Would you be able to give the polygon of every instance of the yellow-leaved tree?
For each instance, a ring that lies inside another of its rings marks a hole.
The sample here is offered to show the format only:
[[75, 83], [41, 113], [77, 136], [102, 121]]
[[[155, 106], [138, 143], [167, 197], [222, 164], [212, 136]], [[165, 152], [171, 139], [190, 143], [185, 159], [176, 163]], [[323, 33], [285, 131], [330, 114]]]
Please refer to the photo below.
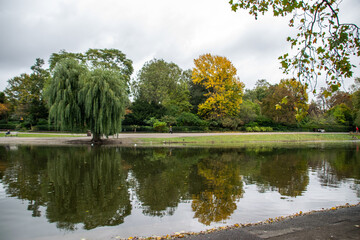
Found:
[[198, 106], [198, 114], [209, 119], [221, 119], [225, 117], [234, 116], [238, 114], [240, 110], [240, 104], [242, 103], [242, 99], [244, 84], [240, 81], [238, 76], [236, 76], [237, 72], [236, 68], [233, 65], [226, 57], [218, 56], [213, 56], [210, 54], [205, 54], [194, 60], [195, 67], [192, 72], [192, 79], [195, 84], [201, 84], [208, 92], [203, 95], [208, 98]]

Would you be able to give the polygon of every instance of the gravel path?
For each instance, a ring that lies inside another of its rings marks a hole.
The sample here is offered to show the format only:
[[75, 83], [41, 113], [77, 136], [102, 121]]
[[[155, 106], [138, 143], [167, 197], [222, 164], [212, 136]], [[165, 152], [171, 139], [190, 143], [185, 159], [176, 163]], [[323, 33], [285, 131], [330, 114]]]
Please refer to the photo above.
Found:
[[300, 216], [269, 224], [258, 225], [232, 229], [228, 230], [217, 231], [212, 233], [189, 236], [188, 239], [195, 240], [205, 240], [209, 239], [214, 240], [228, 240], [232, 239], [251, 240], [267, 239], [276, 240], [289, 240], [330, 239], [349, 239], [360, 240], [360, 205], [351, 207], [317, 212], [306, 214]]

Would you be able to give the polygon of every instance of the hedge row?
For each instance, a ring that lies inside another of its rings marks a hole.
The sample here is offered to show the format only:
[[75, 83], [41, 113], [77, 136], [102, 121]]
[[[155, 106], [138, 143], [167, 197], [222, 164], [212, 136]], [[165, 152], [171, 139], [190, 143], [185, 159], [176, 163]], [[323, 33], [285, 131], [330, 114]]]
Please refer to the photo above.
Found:
[[[210, 130], [206, 127], [202, 126], [172, 126], [173, 132], [202, 132]], [[153, 127], [149, 126], [137, 126], [136, 129], [137, 132], [156, 132], [156, 131]], [[122, 126], [122, 131], [125, 132], [134, 132], [134, 126], [133, 126], [126, 125]], [[169, 131], [169, 127], [166, 127], [163, 131], [163, 132], [167, 132]]]
[[7, 123], [9, 124], [0, 124], [0, 129], [5, 130], [15, 130], [17, 125], [18, 124]]
[[[286, 126], [279, 125], [270, 127], [251, 126], [247, 126], [237, 129], [241, 131], [252, 132], [262, 132], [281, 131], [312, 132], [316, 132], [320, 129], [323, 129], [327, 132], [348, 132], [355, 131], [352, 127], [340, 125], [317, 125], [309, 126], [311, 125], [301, 127], [297, 126]], [[210, 130], [215, 131], [228, 131], [232, 129], [219, 128], [203, 126], [172, 126], [173, 132], [206, 132]], [[22, 124], [16, 123], [0, 123], [0, 130], [26, 130]], [[31, 127], [31, 131], [56, 131], [58, 130], [55, 126], [51, 125], [39, 125]], [[157, 132], [152, 126], [136, 126], [136, 131], [143, 132]], [[123, 132], [134, 132], [134, 126], [125, 125], [121, 127]], [[170, 128], [166, 127], [160, 130], [167, 133]], [[84, 132], [84, 130], [79, 130], [74, 132]]]
[[245, 130], [247, 132], [272, 132], [273, 130], [273, 128], [271, 127], [260, 127], [256, 126], [254, 127], [246, 127]]

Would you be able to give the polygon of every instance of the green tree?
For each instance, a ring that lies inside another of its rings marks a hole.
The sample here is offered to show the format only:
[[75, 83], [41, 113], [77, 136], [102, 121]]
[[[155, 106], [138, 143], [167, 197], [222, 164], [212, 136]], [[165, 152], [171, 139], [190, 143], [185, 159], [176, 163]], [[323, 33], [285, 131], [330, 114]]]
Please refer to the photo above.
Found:
[[249, 14], [257, 18], [259, 14], [264, 14], [265, 12], [272, 11], [274, 16], [292, 16], [289, 22], [289, 26], [298, 28], [298, 34], [294, 37], [288, 37], [287, 40], [291, 45], [291, 47], [296, 49], [297, 53], [292, 57], [286, 54], [279, 58], [285, 73], [295, 72], [297, 77], [301, 80], [315, 85], [319, 75], [325, 75], [325, 79], [332, 91], [336, 91], [340, 87], [343, 78], [349, 78], [353, 76], [353, 70], [354, 66], [350, 57], [351, 55], [360, 56], [360, 29], [356, 24], [350, 23], [342, 23], [339, 17], [341, 0], [315, 0], [311, 1], [295, 0], [278, 0], [274, 1], [266, 0], [229, 0], [233, 11], [240, 9], [249, 10]]
[[210, 54], [205, 54], [194, 60], [195, 67], [192, 74], [192, 79], [194, 83], [204, 86], [207, 90], [206, 96], [207, 98], [205, 102], [199, 105], [199, 109], [198, 114], [209, 119], [219, 119], [230, 116], [234, 116], [239, 112], [242, 99], [243, 84], [236, 75], [238, 71], [226, 57], [217, 56], [213, 56]]
[[126, 55], [117, 49], [90, 49], [84, 53], [73, 53], [62, 50], [58, 53], [53, 53], [49, 59], [50, 69], [52, 72], [58, 63], [63, 59], [67, 59], [69, 58], [77, 60], [80, 63], [84, 65], [89, 69], [94, 69], [98, 68], [111, 69], [121, 73], [126, 83], [126, 90], [129, 94], [130, 92], [129, 86], [130, 82], [130, 77], [133, 72], [132, 60], [126, 58]]
[[144, 65], [139, 72], [136, 80], [133, 85], [133, 92], [136, 100], [140, 100], [148, 102], [149, 104], [153, 103], [163, 105], [167, 110], [167, 115], [175, 115], [179, 113], [189, 111], [191, 106], [189, 102], [190, 97], [190, 93], [188, 89], [188, 83], [190, 79], [188, 72], [184, 71], [174, 63], [168, 63], [161, 59], [154, 59], [144, 64]]
[[25, 73], [8, 80], [8, 86], [4, 91], [10, 104], [15, 112], [15, 114], [18, 118], [22, 117], [23, 118], [32, 125], [36, 125], [38, 118], [47, 118], [47, 110], [43, 96], [43, 91], [44, 85], [47, 80], [50, 76], [49, 72], [41, 67], [44, 65], [44, 60], [37, 57], [35, 65], [31, 66], [31, 70], [33, 71], [30, 75]]
[[351, 125], [352, 123], [352, 117], [351, 110], [345, 103], [341, 103], [341, 104], [335, 106], [329, 110], [326, 114], [334, 117], [338, 123], [345, 125]]
[[247, 100], [251, 101], [255, 103], [260, 103], [260, 105], [262, 101], [266, 96], [268, 92], [270, 85], [265, 79], [260, 79], [262, 80], [258, 80], [255, 85], [255, 88], [250, 90], [251, 89], [246, 89], [244, 94], [243, 99], [244, 101]]
[[87, 72], [81, 75], [81, 88], [78, 95], [79, 103], [82, 105], [85, 112], [83, 117], [86, 127], [92, 131], [93, 135], [93, 141], [98, 142], [103, 134], [107, 137], [112, 134], [121, 132], [121, 122], [124, 115], [125, 105], [128, 100], [126, 90], [126, 80], [123, 74], [117, 71], [105, 69], [102, 67]]
[[197, 114], [199, 110], [199, 105], [203, 104], [206, 100], [207, 99], [206, 95], [208, 92], [206, 88], [202, 85], [198, 84], [195, 84], [192, 80], [189, 84], [190, 98], [190, 103], [192, 106], [192, 110], [191, 108], [192, 113]]
[[354, 124], [358, 126], [360, 126], [360, 78], [356, 78], [355, 81], [355, 90], [352, 94], [353, 106], [353, 114]]
[[69, 58], [77, 60], [82, 62], [85, 63], [85, 58], [84, 54], [80, 53], [75, 53], [67, 52], [64, 50], [62, 50], [58, 53], [54, 53], [50, 56], [49, 63], [49, 67], [50, 71], [53, 71], [58, 63], [62, 61], [63, 59], [67, 59]]
[[242, 123], [246, 124], [250, 122], [255, 121], [260, 115], [260, 113], [261, 109], [259, 104], [248, 100], [247, 100], [243, 102], [241, 106], [241, 110], [239, 114], [238, 115], [239, 119], [241, 119]]
[[126, 59], [125, 55], [118, 50], [99, 49], [91, 49], [84, 54], [78, 54], [63, 52], [59, 54], [53, 54], [50, 60], [50, 65], [54, 66], [53, 73], [53, 79], [46, 88], [48, 103], [50, 107], [50, 119], [61, 129], [90, 129], [93, 133], [93, 141], [97, 142], [101, 140], [102, 135], [108, 136], [121, 131], [121, 122], [124, 115], [126, 104], [128, 104], [128, 81], [132, 72], [131, 60]]
[[59, 61], [53, 71], [53, 78], [46, 87], [45, 93], [49, 107], [49, 121], [53, 121], [58, 128], [62, 130], [72, 130], [72, 131], [83, 128], [84, 118], [85, 114], [83, 105], [78, 96], [78, 94], [81, 88], [80, 81], [80, 76], [87, 71], [86, 67], [73, 58], [64, 58]]
[[95, 68], [99, 67], [103, 67], [107, 69], [112, 69], [120, 71], [126, 78], [127, 83], [130, 79], [130, 76], [133, 72], [132, 60], [126, 58], [126, 55], [117, 49], [90, 49], [84, 53], [73, 53], [62, 50], [58, 53], [53, 53], [50, 58], [49, 62], [50, 64], [50, 70], [53, 70], [58, 62], [59, 62], [63, 59], [72, 58], [77, 60], [84, 64], [85, 64], [89, 67], [93, 67]]
[[132, 62], [131, 60], [126, 58], [126, 55], [119, 50], [117, 49], [90, 49], [85, 53], [86, 61], [89, 63], [95, 68], [100, 67], [107, 69], [112, 69], [116, 71], [120, 72], [124, 79], [127, 84], [129, 83], [131, 74], [133, 73], [133, 69]]
[[241, 110], [238, 116], [241, 119], [244, 124], [246, 124], [253, 121], [260, 120], [260, 117], [265, 118], [262, 114], [262, 110], [263, 100], [269, 93], [269, 88], [271, 85], [264, 79], [262, 79], [257, 81], [254, 88], [252, 89], [246, 89], [243, 98], [244, 101], [241, 106]]
[[152, 102], [150, 103], [146, 101], [140, 99], [136, 99], [133, 103], [131, 103], [129, 110], [129, 114], [125, 115], [125, 118], [123, 124], [126, 125], [147, 125], [146, 120], [148, 120], [151, 118], [161, 119], [164, 115], [166, 111], [165, 107], [159, 104]]
[[180, 114], [179, 114], [176, 119], [176, 123], [180, 126], [202, 126], [206, 125], [206, 122], [202, 120], [196, 115], [192, 113], [188, 112], [184, 112]]

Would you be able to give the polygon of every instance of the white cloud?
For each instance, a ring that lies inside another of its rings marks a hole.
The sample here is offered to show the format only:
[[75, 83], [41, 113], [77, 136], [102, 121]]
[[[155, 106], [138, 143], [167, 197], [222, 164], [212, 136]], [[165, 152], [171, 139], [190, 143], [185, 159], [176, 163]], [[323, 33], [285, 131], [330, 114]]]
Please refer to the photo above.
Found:
[[[24, 72], [29, 72], [37, 57], [43, 58], [47, 61], [51, 54], [62, 49], [72, 52], [83, 52], [90, 48], [117, 48], [126, 54], [128, 58], [133, 60], [135, 69], [139, 70], [145, 62], [154, 58], [162, 58], [167, 61], [172, 61], [184, 69], [193, 68], [193, 59], [204, 53], [210, 53], [225, 56], [237, 67], [240, 78], [250, 89], [258, 79], [266, 79], [273, 83], [277, 82], [284, 77], [279, 69], [278, 57], [289, 50], [289, 46], [285, 40], [291, 31], [287, 25], [287, 20], [282, 18], [275, 18], [270, 15], [262, 16], [256, 21], [244, 11], [233, 13], [227, 0], [184, 0], [180, 1], [162, 0], [120, 0], [35, 0], [31, 1], [23, 0], [12, 0], [10, 1], [0, 1], [0, 91], [6, 87], [8, 79]], [[346, 1], [344, 9], [350, 13], [345, 15], [350, 21], [352, 17], [359, 21], [358, 11]], [[354, 4], [359, 4], [357, 0], [350, 0]]]

